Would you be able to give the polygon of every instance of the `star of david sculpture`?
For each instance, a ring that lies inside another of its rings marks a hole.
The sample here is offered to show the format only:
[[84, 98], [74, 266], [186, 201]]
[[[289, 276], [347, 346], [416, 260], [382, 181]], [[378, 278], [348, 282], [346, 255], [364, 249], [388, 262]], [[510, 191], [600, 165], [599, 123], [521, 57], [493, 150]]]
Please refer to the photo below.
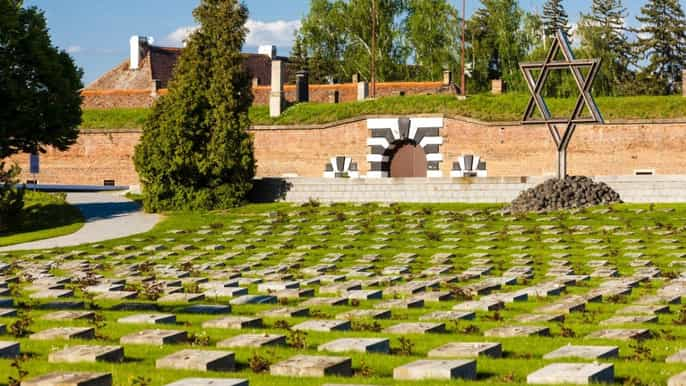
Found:
[[[567, 36], [563, 31], [559, 30], [556, 35], [544, 62], [521, 63], [520, 67], [532, 97], [527, 106], [522, 123], [526, 125], [545, 125], [549, 130], [558, 151], [558, 164], [557, 177], [563, 180], [567, 175], [567, 150], [572, 137], [578, 124], [604, 124], [604, 120], [591, 93], [592, 85], [601, 63], [601, 59], [575, 59]], [[580, 93], [571, 116], [567, 118], [557, 118], [552, 115], [542, 95], [543, 86], [552, 70], [570, 70]], [[538, 119], [534, 117], [536, 109], [542, 118]], [[555, 60], [559, 53], [563, 56], [564, 60]], [[583, 115], [585, 110], [590, 111], [590, 117]], [[534, 71], [539, 71], [538, 76], [534, 77]], [[587, 70], [585, 76], [581, 70]]]

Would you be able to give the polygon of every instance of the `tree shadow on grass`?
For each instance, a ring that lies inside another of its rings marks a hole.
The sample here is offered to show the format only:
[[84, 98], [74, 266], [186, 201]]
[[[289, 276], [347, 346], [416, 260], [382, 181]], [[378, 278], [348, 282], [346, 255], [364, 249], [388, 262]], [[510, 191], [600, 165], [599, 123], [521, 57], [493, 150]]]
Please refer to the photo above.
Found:
[[139, 211], [142, 207], [139, 203], [132, 201], [128, 201], [124, 202], [94, 203], [74, 204], [81, 212], [87, 222], [99, 220], [108, 219], [119, 217]]

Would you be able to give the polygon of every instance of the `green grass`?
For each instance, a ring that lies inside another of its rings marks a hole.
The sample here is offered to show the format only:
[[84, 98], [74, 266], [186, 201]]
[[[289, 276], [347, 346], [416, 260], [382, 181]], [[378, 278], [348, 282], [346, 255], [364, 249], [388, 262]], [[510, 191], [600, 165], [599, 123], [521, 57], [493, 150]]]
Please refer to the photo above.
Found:
[[[451, 116], [460, 116], [487, 121], [517, 121], [521, 119], [529, 99], [525, 94], [507, 94], [496, 96], [484, 95], [470, 96], [467, 100], [461, 101], [452, 96], [443, 95], [427, 96], [388, 97], [370, 101], [335, 104], [309, 103], [294, 105], [287, 109], [281, 117], [269, 118], [268, 106], [252, 106], [250, 113], [251, 120], [254, 125], [274, 125], [317, 124], [328, 123], [364, 115], [388, 114], [397, 115], [442, 113]], [[639, 96], [635, 97], [605, 97], [597, 98], [598, 105], [606, 120], [641, 119], [662, 119], [686, 117], [686, 99], [680, 96]], [[141, 128], [149, 110], [145, 109], [115, 109], [111, 110], [84, 110], [82, 129], [106, 129]], [[546, 99], [554, 116], [566, 117], [574, 107], [575, 99], [553, 99]]]
[[[321, 248], [306, 251], [303, 261], [291, 266], [283, 273], [298, 281], [305, 278], [300, 269], [318, 264], [330, 253], [345, 254], [330, 273], [343, 274], [345, 269], [360, 264], [357, 259], [371, 252], [380, 256], [372, 271], [378, 276], [382, 268], [397, 264], [396, 253], [415, 252], [418, 259], [410, 264], [411, 274], [399, 279], [399, 284], [412, 279], [423, 280], [419, 272], [434, 265], [429, 257], [442, 251], [456, 254], [449, 262], [454, 275], [469, 268], [479, 245], [487, 244], [496, 247], [487, 251], [494, 271], [488, 276], [497, 277], [512, 266], [512, 254], [529, 253], [535, 277], [501, 289], [509, 293], [553, 278], [545, 276], [555, 252], [545, 240], [558, 237], [569, 246], [567, 259], [578, 274], [592, 273], [587, 260], [607, 260], [624, 277], [634, 274], [626, 238], [641, 238], [640, 250], [664, 275], [642, 283], [628, 296], [588, 304], [586, 311], [569, 314], [564, 323], [541, 323], [550, 328], [552, 337], [510, 338], [486, 338], [482, 332], [494, 327], [515, 324], [513, 318], [559, 300], [557, 296], [512, 303], [501, 312], [477, 312], [474, 321], [446, 322], [446, 334], [405, 335], [414, 345], [411, 355], [358, 354], [325, 354], [351, 357], [354, 370], [371, 369], [370, 376], [311, 378], [270, 377], [267, 373], [254, 374], [247, 364], [256, 351], [273, 363], [300, 354], [322, 355], [316, 346], [341, 337], [389, 337], [393, 348], [399, 348], [399, 337], [388, 333], [367, 331], [307, 333], [305, 350], [288, 347], [252, 349], [218, 349], [236, 352], [237, 371], [218, 373], [155, 369], [155, 360], [185, 348], [214, 349], [218, 341], [243, 333], [274, 333], [288, 335], [289, 331], [276, 325], [279, 318], [264, 318], [264, 328], [255, 330], [203, 329], [202, 322], [222, 316], [184, 313], [182, 305], [159, 305], [157, 311], [177, 314], [177, 325], [119, 325], [116, 319], [138, 312], [113, 310], [115, 302], [93, 301], [82, 293], [82, 284], [69, 284], [77, 296], [63, 300], [83, 300], [104, 319], [96, 324], [85, 321], [56, 322], [40, 320], [49, 311], [36, 304], [24, 308], [33, 319], [32, 332], [63, 325], [96, 327], [99, 337], [94, 341], [68, 342], [53, 341], [43, 342], [0, 335], [1, 340], [18, 340], [30, 357], [23, 365], [31, 378], [48, 372], [70, 370], [112, 372], [115, 385], [136, 385], [135, 377], [149, 378], [149, 386], [160, 386], [187, 377], [249, 378], [251, 386], [291, 385], [318, 386], [327, 383], [394, 385], [449, 385], [463, 382], [421, 381], [400, 383], [392, 379], [393, 368], [426, 357], [428, 351], [450, 341], [494, 341], [503, 343], [504, 358], [477, 358], [479, 382], [466, 382], [473, 385], [526, 385], [526, 375], [550, 363], [580, 360], [544, 360], [542, 355], [568, 344], [618, 345], [621, 357], [600, 362], [614, 362], [617, 383], [632, 385], [665, 385], [669, 377], [684, 370], [684, 364], [665, 364], [666, 357], [684, 348], [686, 320], [675, 321], [686, 308], [672, 304], [670, 314], [661, 314], [657, 323], [621, 326], [647, 328], [656, 335], [641, 347], [633, 342], [583, 339], [588, 333], [603, 328], [598, 323], [614, 315], [616, 311], [657, 290], [683, 269], [670, 263], [681, 260], [671, 256], [661, 238], [676, 239], [677, 253], [686, 241], [686, 204], [672, 205], [673, 211], [665, 211], [666, 205], [615, 205], [607, 215], [588, 209], [575, 213], [566, 212], [515, 217], [502, 216], [495, 205], [430, 204], [405, 204], [389, 207], [374, 205], [294, 206], [286, 204], [263, 204], [216, 212], [168, 212], [166, 219], [146, 235], [36, 254], [22, 253], [0, 258], [0, 262], [15, 263], [9, 275], [17, 275], [20, 264], [33, 267], [58, 262], [63, 265], [85, 260], [94, 265], [96, 273], [108, 278], [174, 280], [180, 276], [145, 270], [137, 273], [137, 264], [145, 262], [187, 271], [191, 262], [189, 275], [182, 280], [188, 286], [195, 279], [230, 280], [231, 268], [252, 261], [258, 265], [239, 274], [244, 277], [254, 276], [256, 271], [282, 264], [300, 245], [319, 244]], [[209, 346], [184, 344], [164, 346], [125, 345], [126, 361], [122, 363], [68, 364], [47, 363], [48, 353], [69, 344], [117, 345], [121, 336], [151, 328], [183, 330], [209, 336]], [[458, 300], [427, 304], [422, 308], [393, 311], [392, 319], [377, 321], [382, 328], [401, 322], [414, 321], [433, 310], [449, 310]], [[143, 251], [144, 245], [165, 244], [167, 252], [179, 244], [205, 245], [222, 243], [226, 250], [206, 252], [199, 249], [172, 255]], [[328, 319], [343, 311], [373, 308], [377, 300], [336, 307], [310, 307], [311, 317]], [[567, 287], [564, 295], [583, 294], [607, 279], [592, 278]], [[232, 315], [254, 315], [277, 305], [234, 305]], [[11, 361], [0, 359], [0, 385], [17, 376]], [[12, 288], [16, 302], [31, 304], [22, 285]], [[222, 256], [244, 242], [256, 246], [233, 257]], [[340, 235], [352, 225], [364, 231], [354, 240]], [[585, 238], [601, 239], [604, 250], [588, 250]], [[449, 285], [440, 284], [442, 291], [479, 282], [483, 277]], [[329, 235], [312, 235], [314, 225], [326, 225]], [[49, 272], [58, 277], [72, 273], [58, 265]], [[512, 225], [523, 226], [523, 236], [509, 233]], [[201, 303], [227, 304], [229, 299], [207, 299]], [[295, 226], [301, 231], [295, 236], [281, 234]], [[307, 318], [283, 318], [292, 326]], [[560, 234], [547, 234], [544, 225], [554, 226]], [[12, 325], [17, 318], [0, 318], [0, 324]], [[126, 244], [134, 248], [123, 253], [113, 248]], [[571, 226], [581, 224], [591, 227], [586, 231], [574, 230]], [[387, 249], [371, 249], [372, 244], [386, 243]], [[461, 211], [475, 209], [481, 212], [471, 217]], [[614, 232], [601, 229], [608, 224], [619, 228]], [[253, 258], [260, 252], [271, 252], [261, 260]], [[267, 225], [271, 234], [255, 235]], [[377, 286], [385, 291], [384, 300], [392, 299], [385, 286]], [[257, 293], [257, 285], [246, 286], [251, 294]], [[604, 257], [588, 257], [595, 252], [607, 253]], [[232, 229], [241, 229], [234, 235], [222, 234]], [[563, 336], [563, 327], [576, 336]], [[529, 241], [514, 241], [518, 237], [528, 237]], [[213, 230], [210, 234], [198, 234], [202, 230]], [[138, 303], [154, 303], [141, 298]], [[381, 234], [387, 228], [395, 233]], [[286, 305], [297, 306], [296, 299]], [[169, 231], [184, 230], [180, 235]]]
[[14, 228], [0, 234], [0, 246], [4, 246], [62, 236], [75, 232], [83, 226], [83, 218], [79, 210], [66, 202], [64, 194], [58, 194], [28, 191], [25, 195], [25, 203], [19, 227]]

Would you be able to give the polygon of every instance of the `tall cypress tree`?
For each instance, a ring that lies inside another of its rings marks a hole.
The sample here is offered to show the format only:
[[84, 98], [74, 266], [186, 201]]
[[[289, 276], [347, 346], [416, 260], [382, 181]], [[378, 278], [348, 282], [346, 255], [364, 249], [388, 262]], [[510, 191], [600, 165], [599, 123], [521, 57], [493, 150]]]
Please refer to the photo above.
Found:
[[547, 0], [543, 7], [543, 20], [544, 30], [546, 37], [554, 37], [555, 33], [560, 29], [568, 33], [569, 31], [568, 15], [562, 3], [562, 0]]
[[247, 33], [245, 26], [248, 15], [246, 6], [237, 0], [203, 0], [193, 13], [200, 27], [189, 39], [176, 68], [174, 78], [170, 84], [169, 94], [159, 100], [145, 125], [142, 139], [136, 150], [134, 162], [144, 185], [144, 203], [147, 210], [156, 211], [168, 209], [204, 209], [227, 208], [241, 203], [250, 189], [255, 170], [252, 140], [248, 132], [249, 125], [248, 110], [252, 102], [250, 81], [241, 52]]
[[605, 95], [610, 95], [622, 93], [625, 83], [629, 82], [632, 74], [630, 68], [635, 61], [632, 46], [625, 33], [624, 21], [627, 15], [626, 8], [624, 8], [621, 0], [593, 0], [590, 14], [583, 14], [579, 23], [579, 32], [582, 48], [588, 56], [603, 59], [594, 87], [597, 93]]
[[636, 17], [643, 27], [638, 29], [638, 49], [649, 62], [645, 70], [659, 81], [665, 83], [665, 93], [673, 93], [677, 88], [677, 84], [681, 79], [681, 72], [686, 51], [686, 21], [683, 10], [678, 0], [650, 0], [641, 9], [641, 16]]

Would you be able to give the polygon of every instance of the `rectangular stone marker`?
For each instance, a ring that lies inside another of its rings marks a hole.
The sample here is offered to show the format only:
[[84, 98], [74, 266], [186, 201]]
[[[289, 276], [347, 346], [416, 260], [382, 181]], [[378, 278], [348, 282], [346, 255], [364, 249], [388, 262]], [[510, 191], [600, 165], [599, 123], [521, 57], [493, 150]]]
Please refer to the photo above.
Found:
[[17, 357], [20, 353], [20, 343], [16, 342], [0, 341], [0, 358], [13, 358]]
[[516, 322], [527, 323], [554, 322], [562, 322], [565, 318], [564, 314], [552, 314], [554, 313], [546, 314], [532, 314], [528, 313], [526, 314], [522, 314], [515, 317]]
[[221, 351], [199, 350], [187, 349], [179, 351], [156, 361], [156, 368], [162, 369], [192, 370], [197, 371], [232, 371], [235, 369], [234, 352]]
[[342, 357], [326, 356], [297, 355], [293, 357], [270, 366], [270, 374], [278, 376], [303, 377], [303, 376], [312, 377], [337, 376], [352, 376], [352, 362], [350, 358]]
[[686, 363], [686, 350], [682, 350], [666, 358], [666, 363]]
[[122, 347], [118, 346], [101, 346], [80, 345], [76, 346], [71, 346], [59, 351], [51, 352], [48, 357], [48, 362], [53, 363], [69, 363], [92, 362], [96, 362], [100, 361], [107, 362], [121, 362], [124, 358], [124, 351]]
[[205, 296], [202, 294], [178, 293], [167, 295], [162, 297], [157, 300], [158, 303], [187, 303], [195, 301], [199, 301], [204, 300]]
[[193, 305], [185, 308], [181, 311], [185, 313], [202, 314], [208, 314], [212, 315], [221, 314], [227, 314], [231, 312], [231, 305], [206, 305], [200, 304], [198, 305]]
[[668, 386], [686, 386], [686, 371], [680, 373], [669, 378], [668, 382]]
[[618, 325], [627, 324], [650, 323], [655, 323], [658, 321], [658, 317], [655, 315], [630, 315], [628, 316], [616, 316], [600, 322], [599, 325]]
[[230, 302], [231, 305], [257, 304], [272, 304], [277, 302], [277, 297], [270, 295], [245, 295], [232, 299]]
[[351, 326], [350, 322], [346, 320], [308, 320], [292, 327], [293, 330], [312, 331], [322, 332], [339, 331], [345, 331], [350, 330]]
[[614, 358], [618, 357], [619, 348], [615, 346], [583, 346], [567, 345], [544, 355], [543, 359], [573, 358], [592, 359], [599, 359]]
[[35, 333], [29, 336], [29, 340], [43, 340], [64, 339], [68, 340], [73, 339], [93, 339], [95, 336], [95, 331], [93, 328], [77, 327], [60, 327], [45, 330]]
[[352, 320], [357, 319], [389, 319], [391, 316], [391, 310], [380, 310], [362, 309], [360, 310], [354, 310], [346, 312], [341, 313], [336, 315], [336, 319]]
[[309, 315], [309, 308], [305, 307], [283, 307], [264, 311], [259, 314], [261, 316], [278, 318], [279, 317], [305, 317]]
[[256, 328], [262, 328], [262, 319], [253, 317], [241, 316], [228, 316], [223, 318], [213, 320], [205, 321], [202, 325], [203, 328], [218, 328], [233, 329]]
[[489, 337], [520, 337], [536, 335], [549, 336], [550, 332], [548, 327], [540, 326], [511, 326], [507, 327], [499, 327], [488, 330], [484, 332], [484, 336]]
[[217, 343], [217, 347], [223, 348], [246, 347], [258, 348], [263, 346], [280, 345], [286, 345], [286, 337], [283, 335], [270, 334], [264, 333], [266, 334], [244, 334], [235, 336], [224, 340]]
[[179, 343], [186, 341], [187, 337], [187, 332], [183, 331], [169, 330], [145, 330], [124, 336], [120, 338], [120, 344], [138, 344], [159, 345]]
[[389, 340], [385, 338], [342, 338], [318, 346], [318, 351], [343, 352], [347, 352], [352, 351], [365, 353], [368, 352], [383, 353], [388, 354], [390, 351], [390, 347]]
[[471, 320], [475, 318], [475, 312], [467, 311], [435, 311], [431, 313], [420, 317], [419, 320], [423, 321], [432, 320], [443, 320], [448, 321], [467, 320]]
[[216, 378], [187, 378], [165, 385], [168, 386], [249, 386], [249, 381], [246, 379], [217, 378]]
[[77, 372], [55, 372], [29, 379], [21, 382], [21, 386], [112, 386], [112, 378], [111, 374], [107, 373]]
[[457, 378], [472, 380], [476, 379], [476, 360], [419, 360], [393, 369], [393, 378], [396, 380], [414, 380], [437, 379], [459, 379]]
[[579, 384], [602, 383], [614, 383], [614, 364], [599, 364], [595, 363], [591, 364], [575, 363], [553, 363], [527, 376], [527, 384]]
[[391, 326], [385, 329], [384, 331], [389, 333], [400, 334], [415, 334], [436, 333], [440, 333], [445, 332], [445, 323], [428, 323], [424, 322], [414, 323], [410, 322], [408, 323], [402, 323]]
[[502, 347], [500, 343], [482, 342], [451, 342], [432, 350], [428, 352], [428, 357], [445, 358], [469, 358], [481, 356], [486, 356], [496, 358], [500, 358], [502, 355]]
[[71, 320], [88, 319], [92, 320], [95, 316], [95, 313], [90, 311], [59, 311], [57, 312], [50, 313], [41, 318], [44, 320], [55, 320], [53, 321], [62, 320]]
[[646, 339], [650, 338], [651, 334], [649, 330], [645, 329], [607, 329], [603, 330], [596, 331], [586, 336], [587, 339], [606, 339], [625, 340], [629, 340], [633, 339], [637, 340]]
[[121, 318], [117, 320], [118, 323], [127, 324], [176, 324], [176, 316], [172, 314], [137, 314]]

